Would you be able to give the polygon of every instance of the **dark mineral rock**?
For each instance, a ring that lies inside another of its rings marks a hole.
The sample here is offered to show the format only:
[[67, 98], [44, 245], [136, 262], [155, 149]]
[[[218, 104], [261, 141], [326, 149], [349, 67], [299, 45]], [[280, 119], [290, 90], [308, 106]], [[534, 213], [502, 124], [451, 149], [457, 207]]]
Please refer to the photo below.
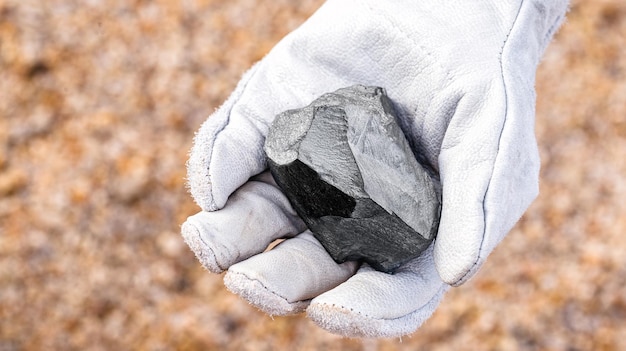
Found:
[[383, 89], [376, 87], [354, 86], [323, 95], [307, 107], [283, 112], [277, 116], [269, 132], [265, 145], [269, 166], [276, 181], [286, 194], [296, 211], [335, 261], [339, 263], [349, 260], [365, 261], [378, 270], [391, 273], [427, 248], [437, 232], [440, 213], [440, 197], [436, 182], [416, 159], [396, 120], [393, 108]]

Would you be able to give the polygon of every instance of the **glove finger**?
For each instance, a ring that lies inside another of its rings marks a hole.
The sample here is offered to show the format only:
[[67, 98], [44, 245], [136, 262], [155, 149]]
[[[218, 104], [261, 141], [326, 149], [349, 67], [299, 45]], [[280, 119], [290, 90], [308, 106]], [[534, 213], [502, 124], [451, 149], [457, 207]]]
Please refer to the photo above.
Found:
[[394, 275], [376, 271], [365, 265], [351, 278], [337, 287], [313, 299], [307, 310], [307, 315], [319, 326], [331, 332], [350, 337], [396, 337], [412, 333], [433, 313], [449, 286], [441, 281], [434, 266], [431, 247], [420, 256], [402, 267]]
[[507, 92], [504, 83], [496, 80], [483, 91], [476, 91], [466, 94], [459, 102], [447, 128], [439, 156], [439, 167], [442, 187], [442, 212], [434, 253], [436, 267], [443, 281], [452, 285], [460, 285], [474, 275], [489, 254], [512, 227], [535, 197], [538, 191], [538, 153], [534, 136], [533, 112], [534, 100], [533, 95]]
[[237, 104], [244, 93], [244, 89], [257, 69], [258, 65], [252, 68], [243, 76], [236, 89], [222, 106], [205, 121], [195, 136], [189, 159], [187, 163], [188, 179], [188, 184], [191, 194], [198, 205], [205, 211], [214, 211], [223, 207], [233, 191], [243, 184], [252, 176], [261, 172], [265, 167], [262, 152], [263, 135], [261, 131], [235, 111]]
[[308, 305], [311, 299], [343, 282], [354, 274], [358, 266], [356, 262], [335, 263], [318, 241], [314, 238], [310, 231], [306, 231], [297, 237], [286, 240], [272, 250], [252, 257], [230, 267], [224, 279], [225, 284], [228, 289], [244, 298], [251, 304], [271, 315], [284, 315], [302, 312]]
[[294, 236], [306, 229], [305, 225], [293, 210], [286, 197], [275, 184], [269, 172], [264, 172], [247, 183], [235, 192], [229, 199], [226, 206], [219, 211], [209, 212], [203, 211], [191, 217], [182, 225], [181, 232], [186, 242], [206, 269], [212, 272], [219, 273], [227, 269], [233, 264], [265, 250], [270, 243], [279, 238]]

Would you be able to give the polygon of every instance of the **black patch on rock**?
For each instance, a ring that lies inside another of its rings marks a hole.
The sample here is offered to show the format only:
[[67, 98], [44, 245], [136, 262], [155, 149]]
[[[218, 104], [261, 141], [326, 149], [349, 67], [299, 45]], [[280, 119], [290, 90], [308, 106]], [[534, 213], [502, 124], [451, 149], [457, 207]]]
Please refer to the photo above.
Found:
[[270, 169], [272, 174], [277, 183], [288, 195], [290, 201], [299, 215], [303, 218], [313, 219], [328, 216], [349, 217], [353, 211], [356, 205], [356, 200], [335, 187], [323, 181], [315, 171], [300, 161], [296, 160], [286, 165], [278, 165], [269, 159]]

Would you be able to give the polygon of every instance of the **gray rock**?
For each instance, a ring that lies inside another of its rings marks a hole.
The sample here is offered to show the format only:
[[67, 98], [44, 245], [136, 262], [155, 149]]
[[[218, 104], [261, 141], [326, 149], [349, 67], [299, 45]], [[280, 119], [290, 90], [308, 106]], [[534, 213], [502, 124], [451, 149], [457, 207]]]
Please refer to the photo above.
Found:
[[288, 197], [296, 211], [335, 261], [340, 263], [349, 260], [365, 261], [378, 270], [390, 273], [425, 250], [434, 238], [438, 229], [440, 212], [440, 196], [436, 182], [416, 159], [396, 120], [392, 105], [382, 88], [357, 85], [326, 94], [304, 108], [286, 111], [278, 115], [270, 129], [265, 145], [269, 166], [276, 181]]

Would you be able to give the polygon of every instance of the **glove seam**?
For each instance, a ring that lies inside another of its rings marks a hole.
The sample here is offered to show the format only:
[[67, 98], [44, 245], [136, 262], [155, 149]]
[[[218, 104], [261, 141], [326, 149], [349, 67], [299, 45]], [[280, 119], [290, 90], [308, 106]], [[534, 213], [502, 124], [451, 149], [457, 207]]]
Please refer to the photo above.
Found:
[[318, 303], [322, 305], [330, 306], [341, 309], [345, 311], [349, 311], [357, 314], [368, 319], [376, 321], [393, 321], [405, 318], [410, 315], [415, 313], [421, 310], [425, 306], [429, 304], [436, 298], [440, 296], [447, 291], [449, 286], [443, 282], [440, 287], [432, 297], [428, 301], [418, 308], [398, 317], [388, 318], [376, 318], [366, 313], [356, 311], [352, 308], [349, 308], [342, 305], [338, 305], [334, 303], [330, 304], [324, 303]]
[[221, 265], [215, 254], [215, 250], [212, 249], [210, 245], [206, 242], [200, 233], [197, 234], [199, 234], [198, 237], [200, 241], [204, 244], [206, 248], [214, 259], [215, 264], [222, 272], [227, 269]]
[[227, 128], [230, 123], [232, 111], [243, 95], [249, 83], [257, 72], [258, 71], [257, 66], [259, 64], [255, 64], [250, 70], [254, 70], [247, 78], [247, 79], [239, 92], [238, 96], [235, 97], [229, 107], [228, 112], [225, 112], [226, 118], [224, 123], [215, 133], [211, 147], [211, 151], [208, 156], [207, 163], [207, 174], [209, 182], [211, 185], [210, 193], [211, 197], [209, 207], [213, 209], [218, 209], [215, 200], [215, 196], [213, 188], [213, 184], [211, 173], [208, 171], [212, 168], [211, 164], [213, 160], [213, 156], [215, 151], [215, 145], [217, 141], [219, 135]]
[[262, 282], [258, 279], [251, 278], [246, 274], [242, 272], [233, 272], [229, 271], [229, 274], [234, 275], [238, 275], [242, 276], [250, 282], [256, 282], [262, 286], [266, 291], [281, 299], [289, 305], [293, 305], [312, 300], [310, 299], [300, 300], [293, 302], [289, 302], [289, 300], [285, 297], [280, 294], [277, 293], [273, 290], [269, 288]]
[[[183, 238], [188, 245], [192, 250], [204, 268], [212, 272], [218, 274], [226, 270], [218, 261], [217, 257], [214, 250], [207, 243], [202, 236], [197, 228], [194, 226], [192, 236], [183, 234]], [[216, 265], [213, 266], [219, 270], [217, 271], [212, 270], [213, 265], [208, 262], [210, 261]], [[197, 253], [194, 249], [195, 247], [199, 250]], [[203, 248], [199, 247], [203, 245]], [[211, 260], [210, 258], [214, 258]]]
[[476, 258], [474, 262], [467, 270], [465, 274], [451, 285], [457, 286], [463, 283], [472, 276], [475, 270], [482, 258], [487, 230], [486, 199], [492, 182], [496, 163], [497, 165], [500, 152], [500, 147], [505, 128], [507, 124], [507, 119], [509, 112], [509, 97], [505, 74], [504, 73], [503, 53], [507, 48], [511, 34], [516, 27], [523, 8], [525, 4], [525, 0], [521, 0], [517, 13], [500, 51], [498, 59], [499, 63], [504, 95], [504, 101], [505, 107], [504, 120], [498, 137], [498, 141], [492, 169], [486, 189], [484, 194], [482, 203], [484, 228], [483, 233]]

